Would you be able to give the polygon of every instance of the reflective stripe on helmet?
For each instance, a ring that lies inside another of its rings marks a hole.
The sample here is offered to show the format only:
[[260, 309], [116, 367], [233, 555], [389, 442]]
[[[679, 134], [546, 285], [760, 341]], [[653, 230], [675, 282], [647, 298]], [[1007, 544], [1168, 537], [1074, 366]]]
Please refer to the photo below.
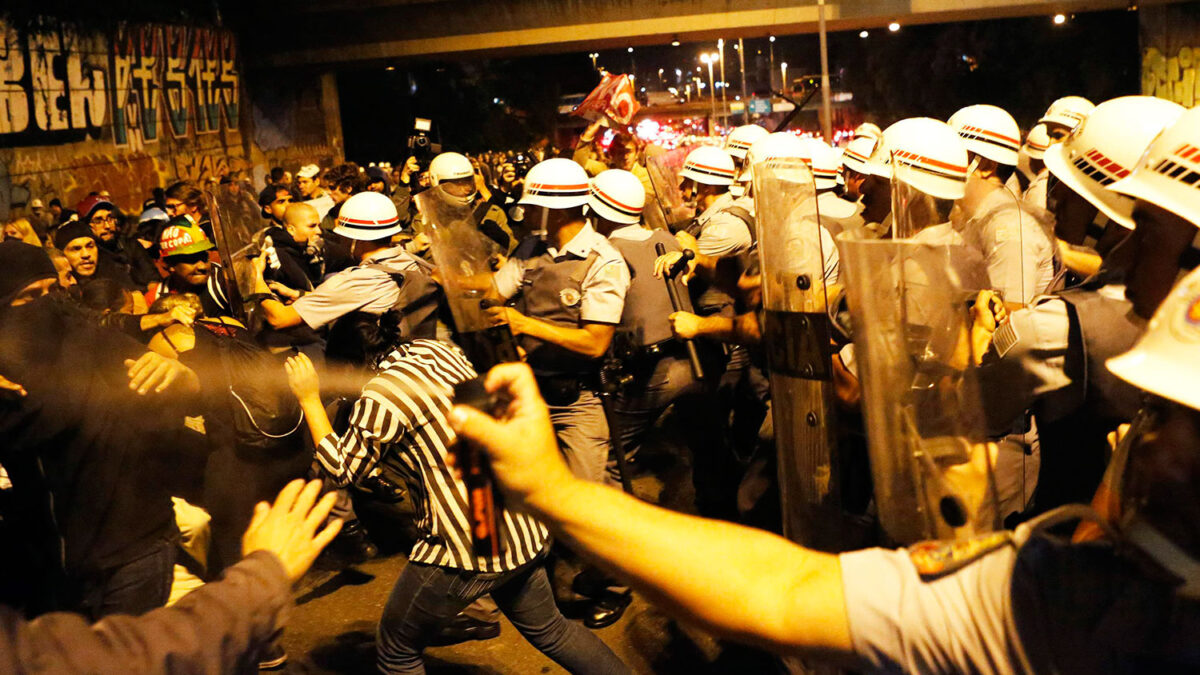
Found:
[[620, 202], [611, 196], [599, 189], [595, 185], [591, 185], [591, 194], [599, 200], [606, 206], [619, 213], [633, 217], [639, 216], [642, 212], [643, 208], [627, 205]]

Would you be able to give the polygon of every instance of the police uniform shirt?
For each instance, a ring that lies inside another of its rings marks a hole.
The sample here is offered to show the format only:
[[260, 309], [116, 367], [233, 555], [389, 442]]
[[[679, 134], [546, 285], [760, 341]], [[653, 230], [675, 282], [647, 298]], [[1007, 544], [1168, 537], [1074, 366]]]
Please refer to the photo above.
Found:
[[753, 200], [748, 197], [737, 198], [727, 192], [716, 199], [697, 219], [697, 224], [701, 229], [697, 240], [699, 252], [704, 255], [718, 258], [735, 256], [750, 251], [753, 245], [753, 240], [748, 226], [743, 219], [727, 211], [732, 205], [740, 206], [753, 215]]
[[389, 273], [402, 273], [418, 268], [420, 264], [400, 246], [374, 251], [366, 257], [360, 265], [342, 271], [328, 278], [313, 291], [301, 297], [291, 305], [307, 325], [315, 330], [351, 312], [358, 311], [381, 315], [392, 309], [399, 300], [401, 291]]
[[1035, 401], [1039, 401], [1039, 413], [1045, 412], [1051, 420], [1056, 417], [1055, 411], [1068, 412], [1082, 396], [1083, 383], [1074, 381], [1067, 371], [1071, 323], [1066, 302], [1057, 296], [1042, 296], [1026, 307], [1010, 313], [1010, 331], [1015, 341], [1000, 358], [987, 360], [979, 370], [981, 391], [989, 421], [989, 434], [1006, 434], [1017, 425]]
[[1023, 201], [1030, 205], [1040, 209], [1046, 209], [1047, 205], [1047, 195], [1049, 171], [1044, 169], [1030, 184], [1022, 196]]
[[[620, 323], [626, 294], [631, 282], [630, 272], [622, 256], [603, 235], [596, 232], [590, 224], [586, 224], [560, 251], [552, 246], [546, 249], [548, 254], [557, 260], [569, 255], [584, 260], [595, 251], [597, 257], [587, 271], [581, 284], [580, 319], [584, 322], [616, 325]], [[522, 246], [493, 277], [500, 296], [506, 299], [514, 297], [520, 291], [526, 268], [526, 260], [519, 255], [530, 247]]]
[[931, 580], [922, 579], [908, 550], [867, 549], [839, 555], [843, 589], [853, 651], [877, 673], [1028, 673], [1021, 665], [1025, 660], [1020, 647], [1009, 590], [1017, 552], [1014, 546], [1004, 544], [950, 573]]
[[1043, 210], [1037, 210], [1018, 200], [1007, 189], [1001, 188], [993, 191], [984, 198], [977, 210], [978, 215], [968, 220], [963, 227], [963, 238], [984, 256], [991, 288], [1001, 292], [1006, 301], [1025, 304], [1046, 291], [1054, 279], [1054, 248], [1045, 224], [1052, 216]]

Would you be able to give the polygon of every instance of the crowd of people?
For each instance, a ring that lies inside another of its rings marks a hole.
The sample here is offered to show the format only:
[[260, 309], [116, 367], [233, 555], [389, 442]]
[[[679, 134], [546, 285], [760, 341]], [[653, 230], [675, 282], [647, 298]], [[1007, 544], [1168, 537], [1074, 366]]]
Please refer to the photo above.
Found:
[[[1141, 95], [1094, 103], [1068, 95], [1025, 127], [996, 105], [968, 105], [945, 121], [922, 117], [860, 126], [845, 147], [751, 123], [683, 152], [659, 152], [608, 120], [590, 124], [570, 152], [543, 143], [525, 153], [441, 154], [391, 165], [274, 168], [249, 215], [221, 210], [256, 191], [236, 178], [203, 187], [184, 180], [151, 194], [135, 216], [100, 190], [73, 207], [33, 200], [0, 242], [0, 488], [1, 669], [13, 672], [223, 672], [281, 667], [289, 588], [319, 555], [348, 566], [379, 554], [359, 511], [369, 501], [412, 546], [379, 619], [376, 647], [380, 672], [422, 672], [425, 647], [496, 636], [502, 612], [531, 644], [572, 673], [621, 673], [630, 669], [593, 631], [620, 622], [636, 590], [667, 611], [714, 634], [779, 653], [874, 672], [1195, 672], [1200, 666], [1200, 336], [1200, 110]], [[666, 416], [692, 470], [696, 516], [669, 511], [632, 495], [645, 446]], [[232, 221], [251, 218], [252, 250], [232, 252]], [[491, 404], [455, 397], [474, 386]], [[467, 448], [491, 458], [481, 470]]]

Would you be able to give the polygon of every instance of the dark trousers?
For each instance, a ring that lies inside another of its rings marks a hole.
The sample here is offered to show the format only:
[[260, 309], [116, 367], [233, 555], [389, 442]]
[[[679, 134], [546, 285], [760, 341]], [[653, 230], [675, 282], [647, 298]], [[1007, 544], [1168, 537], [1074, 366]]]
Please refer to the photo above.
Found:
[[137, 615], [165, 605], [170, 595], [177, 545], [175, 539], [164, 539], [151, 544], [144, 555], [122, 565], [102, 571], [82, 581], [79, 611], [94, 621], [113, 614], [126, 614]]
[[626, 673], [630, 671], [600, 639], [583, 627], [567, 620], [556, 607], [544, 565], [537, 559], [511, 572], [497, 573], [469, 572], [411, 562], [404, 569], [390, 595], [379, 624], [377, 640], [377, 664], [380, 671], [386, 673], [425, 673], [421, 653], [440, 627], [452, 619], [476, 598], [490, 593], [501, 610], [528, 641], [561, 666], [572, 673]]
[[298, 433], [295, 447], [281, 446], [281, 450], [272, 454], [229, 446], [217, 449], [209, 456], [205, 476], [203, 504], [212, 517], [212, 541], [208, 570], [211, 578], [217, 578], [224, 569], [242, 558], [241, 539], [252, 518], [255, 504], [261, 501], [272, 501], [281, 489], [292, 480], [304, 477], [312, 461], [312, 455], [300, 444]]

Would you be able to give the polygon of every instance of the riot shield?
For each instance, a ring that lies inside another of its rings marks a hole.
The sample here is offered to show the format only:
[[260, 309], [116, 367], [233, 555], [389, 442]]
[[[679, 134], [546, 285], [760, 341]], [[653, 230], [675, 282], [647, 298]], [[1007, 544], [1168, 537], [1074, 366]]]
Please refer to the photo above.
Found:
[[912, 241], [852, 240], [840, 240], [841, 262], [851, 310], [876, 504], [884, 531], [896, 543], [905, 545], [928, 539], [958, 539], [995, 529], [997, 514], [993, 473], [994, 446], [984, 443], [984, 426], [974, 369], [968, 303], [973, 294], [950, 261], [962, 258], [955, 246], [926, 244]]
[[230, 185], [221, 185], [205, 192], [205, 201], [223, 271], [216, 279], [235, 317], [245, 321], [247, 309], [244, 300], [253, 293], [255, 278], [252, 260], [259, 255], [263, 236], [268, 226], [254, 197], [248, 189], [231, 189]]
[[893, 239], [910, 241], [927, 245], [941, 247], [948, 263], [954, 267], [964, 289], [979, 290], [991, 288], [984, 256], [978, 247], [978, 240], [973, 245], [967, 242], [963, 232], [965, 216], [961, 200], [954, 200], [937, 198], [900, 179], [893, 177], [892, 182], [892, 211]]
[[643, 213], [644, 220], [651, 227], [672, 232], [683, 227], [695, 217], [695, 207], [686, 204], [680, 189], [680, 179], [679, 174], [687, 154], [692, 148], [679, 148], [669, 151], [654, 146], [646, 152], [646, 168], [653, 193], [647, 195], [647, 202]]
[[435, 278], [442, 286], [448, 306], [454, 321], [459, 344], [481, 374], [497, 363], [519, 360], [512, 334], [507, 325], [495, 326], [484, 310], [499, 297], [495, 290], [493, 279], [496, 246], [477, 227], [472, 206], [450, 198], [441, 189], [433, 188], [420, 192], [415, 198], [421, 217], [418, 225], [429, 240], [431, 253], [436, 264]]
[[754, 164], [753, 181], [763, 304], [763, 338], [770, 373], [771, 403], [777, 453], [784, 532], [787, 537], [808, 547], [829, 551], [848, 550], [861, 531], [844, 512], [841, 495], [842, 473], [836, 454], [836, 422], [833, 409], [831, 332], [828, 317], [825, 261], [833, 240], [822, 235], [812, 172], [799, 158], [778, 158]]
[[976, 249], [987, 261], [989, 287], [996, 291], [1006, 302], [1016, 305], [1026, 305], [1035, 297], [1048, 291], [1054, 280], [1054, 245], [1052, 237], [1053, 218], [1049, 213], [1031, 207], [1006, 185], [972, 174], [968, 180], [964, 196], [957, 204], [951, 216], [966, 244]]

